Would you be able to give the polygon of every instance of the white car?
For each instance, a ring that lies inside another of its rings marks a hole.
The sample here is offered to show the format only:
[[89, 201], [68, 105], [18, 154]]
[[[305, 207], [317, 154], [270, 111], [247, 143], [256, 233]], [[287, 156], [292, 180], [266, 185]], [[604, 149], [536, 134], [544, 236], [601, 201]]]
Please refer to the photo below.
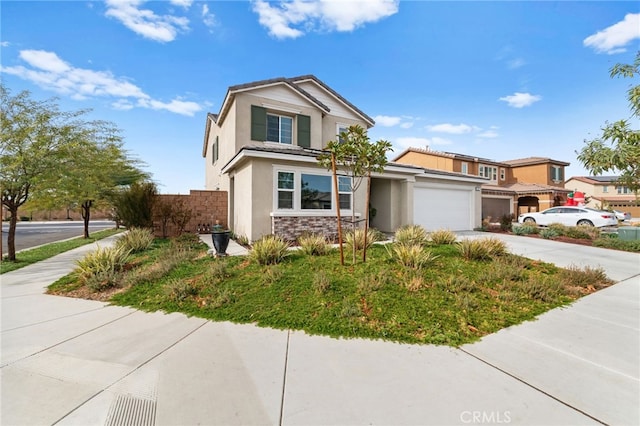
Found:
[[572, 226], [583, 225], [599, 227], [616, 226], [618, 221], [614, 213], [605, 211], [596, 210], [584, 207], [575, 207], [563, 206], [561, 207], [555, 207], [539, 212], [532, 212], [519, 215], [518, 220], [519, 223], [536, 224], [542, 226], [547, 226], [554, 223], [559, 223], [568, 226]]
[[618, 210], [613, 210], [613, 212], [618, 220], [623, 221], [629, 221], [631, 218], [631, 214], [627, 212], [623, 212]]

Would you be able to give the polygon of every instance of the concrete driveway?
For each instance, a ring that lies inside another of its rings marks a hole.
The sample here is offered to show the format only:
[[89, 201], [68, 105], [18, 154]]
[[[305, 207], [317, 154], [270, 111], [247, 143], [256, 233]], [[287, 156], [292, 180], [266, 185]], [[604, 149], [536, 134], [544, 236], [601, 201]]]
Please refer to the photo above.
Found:
[[[74, 260], [96, 246], [85, 246], [30, 267], [0, 276], [2, 293], [1, 425], [67, 424], [88, 425], [280, 425], [335, 425], [526, 424], [605, 424], [640, 425], [640, 255], [513, 236], [499, 236], [506, 240], [512, 252], [566, 266], [571, 264], [603, 267], [618, 283], [566, 307], [545, 313], [536, 321], [508, 328], [459, 349], [441, 346], [396, 344], [382, 341], [336, 339], [224, 322], [212, 322], [179, 314], [147, 313], [97, 302], [43, 295], [44, 287], [72, 270]], [[464, 237], [477, 238], [488, 234], [468, 233]]]

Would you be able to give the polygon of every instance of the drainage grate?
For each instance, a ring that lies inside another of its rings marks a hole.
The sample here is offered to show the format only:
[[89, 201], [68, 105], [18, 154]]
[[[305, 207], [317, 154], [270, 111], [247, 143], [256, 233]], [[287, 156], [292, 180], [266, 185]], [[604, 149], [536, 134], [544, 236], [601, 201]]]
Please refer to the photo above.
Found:
[[147, 399], [139, 398], [128, 395], [118, 395], [111, 405], [105, 424], [107, 426], [151, 426], [155, 425], [156, 407], [156, 401]]

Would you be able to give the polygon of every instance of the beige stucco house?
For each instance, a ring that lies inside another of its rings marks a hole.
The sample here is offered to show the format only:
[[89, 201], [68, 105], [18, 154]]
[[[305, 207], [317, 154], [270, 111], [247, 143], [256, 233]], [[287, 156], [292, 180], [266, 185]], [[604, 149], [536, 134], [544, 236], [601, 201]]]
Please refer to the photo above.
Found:
[[[293, 240], [304, 232], [319, 232], [330, 235], [335, 234], [337, 210], [331, 172], [317, 165], [317, 156], [330, 140], [336, 140], [338, 134], [349, 126], [356, 124], [370, 130], [375, 121], [312, 74], [298, 77], [270, 79], [229, 87], [218, 114], [207, 114], [202, 154], [205, 159], [206, 189], [229, 191], [228, 225], [236, 234], [245, 236], [252, 241], [271, 233]], [[472, 229], [480, 225], [480, 185], [483, 179], [458, 173], [446, 172], [407, 165], [389, 163], [384, 174], [373, 175], [370, 205], [376, 212], [370, 225], [384, 232], [392, 232], [401, 225], [417, 223], [431, 229], [448, 228], [454, 230]], [[340, 176], [338, 188], [341, 215], [348, 218], [352, 213], [363, 219], [366, 206], [365, 185], [351, 194], [349, 176]]]
[[640, 217], [640, 205], [638, 205], [639, 199], [633, 191], [627, 187], [617, 183], [618, 176], [573, 176], [565, 182], [565, 189], [572, 191], [579, 191], [586, 195], [586, 206], [601, 209], [615, 209], [631, 213], [633, 217]]

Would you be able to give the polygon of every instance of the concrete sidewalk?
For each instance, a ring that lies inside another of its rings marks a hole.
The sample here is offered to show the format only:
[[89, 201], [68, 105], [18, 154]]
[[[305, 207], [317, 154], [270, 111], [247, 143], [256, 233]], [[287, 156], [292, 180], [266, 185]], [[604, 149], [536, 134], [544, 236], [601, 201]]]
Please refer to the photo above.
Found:
[[[566, 266], [587, 264], [601, 267], [619, 283], [564, 308], [550, 311], [535, 321], [508, 328], [460, 349], [439, 346], [395, 344], [381, 341], [336, 339], [224, 322], [217, 323], [178, 314], [147, 313], [97, 302], [44, 295], [45, 286], [71, 271], [74, 261], [96, 246], [82, 247], [43, 262], [0, 276], [2, 293], [1, 412], [1, 425], [69, 424], [86, 425], [205, 425], [456, 424], [640, 424], [640, 255], [515, 236], [502, 236], [512, 252]], [[477, 238], [488, 234], [466, 233], [462, 237]], [[242, 247], [230, 246], [229, 252]]]

